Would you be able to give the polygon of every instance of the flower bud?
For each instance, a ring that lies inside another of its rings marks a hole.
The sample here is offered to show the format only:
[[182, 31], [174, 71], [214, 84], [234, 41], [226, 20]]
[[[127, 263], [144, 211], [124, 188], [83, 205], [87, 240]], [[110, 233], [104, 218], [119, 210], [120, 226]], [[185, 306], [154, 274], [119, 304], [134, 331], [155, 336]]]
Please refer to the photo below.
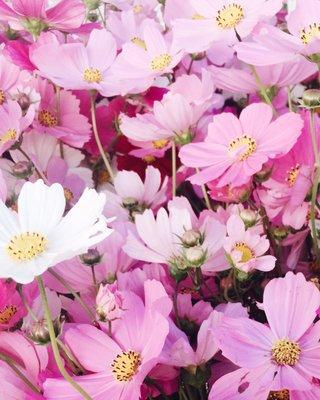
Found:
[[[29, 329], [27, 333], [30, 339], [36, 343], [42, 345], [50, 343], [50, 337], [49, 332], [46, 321], [47, 320], [43, 319], [35, 322], [34, 323]], [[57, 318], [57, 319], [53, 321], [54, 329], [56, 337], [58, 337], [61, 331], [61, 323], [59, 318]]]
[[116, 285], [114, 284], [112, 285], [100, 286], [96, 299], [96, 312], [98, 316], [101, 321], [112, 321], [120, 318], [123, 312], [123, 304], [124, 300], [121, 293], [117, 289]]
[[86, 6], [89, 11], [90, 11], [98, 9], [101, 3], [101, 1], [99, 0], [84, 0]]
[[98, 264], [101, 260], [102, 256], [100, 254], [97, 249], [89, 249], [87, 253], [80, 255], [80, 260], [81, 258], [82, 263], [88, 266], [92, 266]]
[[136, 207], [138, 204], [138, 200], [132, 197], [126, 197], [128, 198], [124, 198], [122, 203], [124, 208], [128, 209], [132, 209]]
[[288, 228], [284, 227], [277, 227], [273, 229], [273, 235], [275, 239], [279, 241], [283, 240], [288, 236], [290, 232]]
[[255, 225], [257, 220], [257, 213], [254, 211], [250, 209], [245, 209], [240, 212], [240, 216], [243, 221], [245, 224], [246, 228], [249, 228]]
[[97, 22], [99, 18], [99, 15], [94, 11], [90, 11], [87, 16], [87, 19], [91, 22]]
[[191, 142], [194, 136], [194, 134], [191, 130], [187, 130], [189, 131], [182, 132], [175, 136], [174, 139], [175, 143], [179, 145], [183, 145], [187, 144]]
[[189, 263], [193, 266], [199, 266], [204, 263], [205, 257], [205, 252], [202, 248], [201, 246], [194, 246], [196, 247], [191, 247], [186, 249], [184, 254], [187, 261]]
[[23, 24], [26, 30], [35, 37], [38, 37], [42, 31], [48, 28], [47, 24], [43, 21], [41, 19], [35, 18], [29, 18], [25, 19]]
[[200, 232], [196, 231], [191, 229], [191, 230], [186, 231], [182, 236], [181, 240], [184, 246], [187, 247], [192, 247], [198, 245], [201, 239], [201, 235]]
[[262, 183], [268, 180], [270, 177], [272, 173], [273, 167], [273, 165], [267, 165], [265, 164], [259, 172], [254, 175], [254, 180], [258, 183]]
[[34, 169], [34, 167], [32, 163], [28, 161], [20, 161], [12, 166], [12, 173], [16, 178], [21, 179], [26, 179], [30, 177], [33, 173]]
[[320, 106], [320, 90], [318, 89], [308, 89], [303, 93], [302, 100], [302, 105], [307, 108], [316, 108]]

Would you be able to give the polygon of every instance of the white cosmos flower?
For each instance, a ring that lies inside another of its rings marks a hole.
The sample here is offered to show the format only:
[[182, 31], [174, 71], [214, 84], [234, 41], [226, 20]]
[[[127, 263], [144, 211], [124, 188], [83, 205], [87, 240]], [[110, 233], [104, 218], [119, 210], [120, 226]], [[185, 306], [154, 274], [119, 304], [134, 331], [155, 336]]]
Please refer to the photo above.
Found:
[[41, 179], [35, 183], [27, 182], [22, 187], [18, 201], [18, 213], [6, 207], [4, 203], [0, 200], [0, 278], [11, 278], [20, 283], [28, 283], [33, 281], [34, 277], [40, 275], [50, 267], [60, 262], [86, 252], [88, 248], [100, 242], [113, 232], [107, 226], [107, 221], [102, 214], [105, 203], [105, 194], [98, 194], [94, 189], [86, 189], [76, 205], [64, 216], [66, 202], [63, 187], [59, 184], [54, 184], [50, 186], [46, 186]]

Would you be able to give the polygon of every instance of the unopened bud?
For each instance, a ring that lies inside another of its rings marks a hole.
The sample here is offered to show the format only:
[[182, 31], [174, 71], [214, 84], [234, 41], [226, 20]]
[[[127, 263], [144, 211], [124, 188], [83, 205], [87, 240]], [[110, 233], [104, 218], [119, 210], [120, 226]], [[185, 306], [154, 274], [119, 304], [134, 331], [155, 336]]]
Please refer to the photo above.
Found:
[[316, 108], [320, 106], [320, 90], [318, 89], [308, 89], [303, 93], [302, 100], [302, 105], [307, 108]]
[[97, 22], [99, 18], [99, 16], [96, 12], [92, 11], [90, 11], [87, 16], [87, 19], [91, 22]]
[[245, 209], [240, 212], [240, 216], [243, 221], [245, 224], [246, 228], [249, 228], [255, 225], [257, 220], [257, 213], [254, 211], [249, 209]]
[[192, 247], [198, 245], [201, 239], [201, 235], [200, 232], [193, 230], [187, 230], [182, 236], [181, 240], [184, 246], [188, 247]]
[[101, 3], [101, 1], [99, 0], [84, 0], [86, 6], [89, 11], [90, 11], [98, 9]]
[[202, 265], [205, 259], [205, 253], [201, 246], [194, 246], [196, 247], [191, 247], [187, 249], [186, 249], [184, 254], [186, 259], [188, 263], [192, 264], [193, 266], [197, 266]]
[[283, 240], [287, 237], [290, 232], [287, 227], [277, 227], [273, 229], [273, 235], [275, 239], [279, 241]]
[[124, 300], [122, 294], [117, 290], [116, 285], [107, 285], [105, 286], [101, 285], [98, 292], [96, 299], [96, 312], [98, 316], [101, 321], [112, 321], [120, 318], [123, 312], [123, 304]]
[[102, 256], [100, 254], [97, 249], [89, 249], [87, 253], [80, 255], [80, 260], [81, 258], [82, 263], [88, 266], [92, 266], [98, 264], [101, 260]]
[[23, 112], [27, 111], [30, 105], [31, 104], [30, 99], [28, 95], [24, 93], [20, 93], [17, 97], [16, 99], [20, 106]]
[[[46, 320], [43, 319], [36, 322], [30, 327], [30, 331], [28, 332], [28, 336], [29, 336], [31, 340], [38, 344], [43, 345], [49, 343], [50, 343], [50, 336], [46, 321]], [[54, 329], [56, 337], [58, 337], [61, 331], [61, 323], [59, 318], [57, 318], [57, 319], [53, 321]]]
[[12, 174], [17, 178], [22, 179], [26, 179], [30, 177], [33, 173], [34, 169], [34, 167], [32, 163], [28, 161], [20, 161], [12, 166]]
[[23, 24], [26, 30], [33, 35], [33, 36], [38, 37], [42, 31], [48, 28], [48, 26], [43, 20], [36, 18], [29, 18], [25, 19]]
[[264, 165], [260, 171], [254, 175], [254, 180], [259, 183], [262, 183], [268, 180], [272, 174], [273, 166], [268, 165]]

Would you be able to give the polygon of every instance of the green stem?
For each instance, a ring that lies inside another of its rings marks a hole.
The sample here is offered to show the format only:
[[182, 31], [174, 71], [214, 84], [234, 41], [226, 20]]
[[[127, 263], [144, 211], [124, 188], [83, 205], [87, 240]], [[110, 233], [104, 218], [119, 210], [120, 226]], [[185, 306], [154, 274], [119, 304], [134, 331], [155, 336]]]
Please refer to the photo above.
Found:
[[81, 394], [82, 397], [86, 400], [92, 400], [88, 393], [76, 382], [73, 379], [68, 373], [64, 367], [64, 363], [61, 357], [57, 341], [55, 334], [54, 327], [46, 293], [44, 284], [40, 275], [36, 278], [37, 280], [41, 297], [46, 319], [47, 327], [49, 332], [52, 349], [55, 360], [58, 368], [61, 374], [67, 382], [69, 382], [72, 387]]
[[316, 256], [317, 264], [319, 264], [320, 260], [320, 255], [317, 236], [316, 221], [315, 223], [316, 215], [316, 203], [318, 191], [318, 187], [320, 179], [320, 167], [317, 135], [315, 127], [315, 117], [314, 110], [310, 110], [310, 131], [315, 161], [315, 167], [316, 167], [314, 180], [312, 189], [312, 193], [310, 215], [311, 227], [313, 239], [314, 251]]
[[269, 97], [265, 87], [255, 67], [255, 66], [252, 65], [250, 66], [257, 84], [259, 88], [259, 90], [265, 102], [271, 106], [272, 107], [274, 116], [278, 115], [277, 114], [277, 112], [273, 105], [272, 101]]
[[177, 182], [176, 177], [177, 169], [176, 150], [176, 144], [173, 138], [172, 143], [172, 197], [174, 198], [176, 195], [176, 186]]
[[69, 365], [72, 363], [74, 365], [71, 365], [74, 369], [74, 366], [83, 374], [85, 373], [85, 371], [81, 364], [78, 361], [73, 355], [69, 349], [64, 344], [64, 343], [57, 338], [57, 341], [58, 345], [66, 356], [71, 362]]
[[95, 92], [91, 92], [90, 95], [91, 104], [91, 108], [92, 126], [95, 139], [97, 145], [101, 156], [104, 162], [106, 168], [109, 174], [111, 180], [114, 181], [114, 174], [108, 159], [106, 155], [99, 136], [97, 125], [96, 117], [95, 100]]
[[[212, 211], [212, 209], [210, 201], [207, 190], [206, 191], [206, 187], [203, 183], [201, 186], [201, 187], [203, 195], [207, 208]], [[201, 173], [200, 172], [199, 168], [196, 168], [197, 173]]]
[[28, 379], [19, 369], [15, 364], [13, 360], [9, 357], [5, 355], [0, 353], [0, 360], [1, 360], [7, 363], [7, 364], [22, 381], [34, 392], [38, 394], [41, 394], [41, 390]]
[[95, 319], [96, 319], [94, 314], [89, 307], [81, 298], [77, 293], [64, 278], [63, 278], [52, 269], [49, 269], [50, 274], [52, 275], [66, 288], [74, 297], [87, 314], [89, 316], [90, 320], [95, 321]]
[[41, 179], [46, 183], [47, 183], [47, 179], [43, 172], [38, 169], [33, 162], [27, 153], [19, 146], [17, 149], [34, 167], [35, 170], [40, 179]]

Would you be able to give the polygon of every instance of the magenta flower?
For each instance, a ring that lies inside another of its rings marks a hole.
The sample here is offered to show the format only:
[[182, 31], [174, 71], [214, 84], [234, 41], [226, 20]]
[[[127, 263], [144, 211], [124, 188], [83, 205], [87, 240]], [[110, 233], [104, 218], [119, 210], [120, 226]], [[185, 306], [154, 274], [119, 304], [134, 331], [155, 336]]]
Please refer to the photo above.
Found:
[[239, 186], [248, 182], [251, 176], [260, 171], [264, 163], [273, 158], [286, 154], [293, 146], [301, 133], [303, 122], [299, 115], [291, 112], [283, 115], [272, 122], [272, 108], [268, 105], [261, 103], [248, 105], [241, 113], [239, 119], [232, 113], [223, 113], [215, 116], [208, 129], [208, 135], [203, 143], [192, 143], [182, 147], [179, 154], [182, 163], [189, 167], [202, 168], [201, 172], [189, 178], [192, 183], [199, 185], [210, 181], [219, 178], [218, 188], [229, 184], [233, 186]]
[[[293, 390], [308, 390], [312, 389], [311, 383], [313, 378], [320, 378], [319, 366], [320, 354], [320, 340], [319, 322], [313, 323], [316, 316], [316, 312], [320, 304], [320, 292], [314, 284], [306, 281], [304, 276], [300, 273], [296, 275], [290, 272], [283, 278], [274, 279], [266, 285], [263, 300], [263, 308], [266, 314], [269, 326], [244, 318], [231, 318], [225, 317], [221, 325], [216, 328], [216, 338], [224, 356], [240, 367], [248, 369], [252, 374], [260, 376], [260, 387], [270, 391], [286, 389]], [[282, 307], [278, 306], [281, 298]], [[250, 387], [250, 375], [248, 378]]]

